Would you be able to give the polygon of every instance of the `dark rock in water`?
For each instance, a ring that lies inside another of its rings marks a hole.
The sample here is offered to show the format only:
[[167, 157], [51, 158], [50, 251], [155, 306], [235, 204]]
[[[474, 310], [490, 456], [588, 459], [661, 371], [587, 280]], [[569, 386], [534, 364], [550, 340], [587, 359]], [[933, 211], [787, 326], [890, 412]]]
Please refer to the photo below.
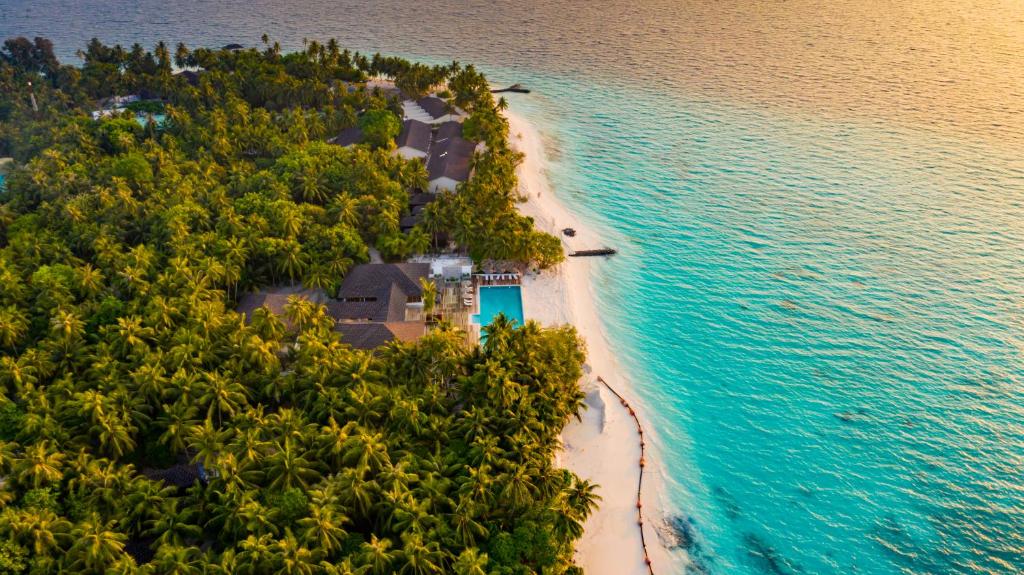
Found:
[[690, 516], [674, 515], [665, 518], [665, 522], [660, 525], [659, 536], [667, 549], [677, 549], [681, 548], [685, 550], [690, 561], [685, 570], [686, 575], [707, 575], [712, 572], [709, 565], [710, 560], [707, 556], [703, 547], [698, 539], [698, 534], [694, 519]]
[[222, 47], [222, 50], [226, 50], [233, 51], [241, 50], [245, 48], [243, 45], [235, 43], [231, 43], [226, 45]]
[[675, 543], [674, 547], [680, 547], [690, 552], [696, 543], [695, 534], [692, 518], [681, 516], [673, 516], [668, 518], [668, 524], [672, 531], [672, 533], [675, 537]]
[[776, 575], [791, 575], [803, 572], [801, 568], [782, 556], [772, 547], [760, 537], [751, 533], [746, 533], [743, 537], [743, 542], [747, 548], [747, 552], [755, 567], [765, 573]]
[[734, 521], [740, 517], [740, 509], [734, 498], [726, 490], [720, 486], [715, 486], [712, 490], [713, 495], [718, 499], [722, 506], [728, 519]]

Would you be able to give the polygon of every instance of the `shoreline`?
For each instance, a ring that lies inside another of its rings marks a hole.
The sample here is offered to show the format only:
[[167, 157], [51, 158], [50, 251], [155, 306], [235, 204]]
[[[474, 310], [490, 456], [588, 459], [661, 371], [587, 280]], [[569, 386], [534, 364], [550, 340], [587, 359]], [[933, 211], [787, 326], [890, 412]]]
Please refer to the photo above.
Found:
[[[633, 415], [598, 377], [609, 383], [619, 392], [631, 396], [629, 379], [611, 351], [595, 302], [592, 282], [593, 264], [591, 258], [568, 258], [553, 270], [527, 275], [523, 280], [523, 303], [525, 316], [544, 325], [573, 324], [586, 342], [587, 360], [581, 385], [587, 406], [581, 421], [572, 420], [562, 432], [563, 448], [558, 456], [558, 462], [582, 477], [598, 484], [597, 492], [602, 498], [598, 508], [584, 524], [584, 535], [576, 545], [575, 560], [587, 574], [646, 575], [652, 572], [644, 558], [644, 538], [654, 569], [668, 566], [667, 551], [663, 548], [653, 523], [659, 519], [653, 470], [658, 468], [647, 463], [642, 498], [644, 510], [643, 537], [637, 519], [637, 486], [640, 480], [641, 439]], [[521, 213], [534, 219], [536, 227], [560, 238], [566, 250], [604, 247], [602, 238], [571, 212], [556, 197], [547, 178], [547, 159], [540, 133], [530, 121], [507, 110], [510, 146], [526, 156], [517, 170], [520, 193], [529, 199], [517, 205]], [[574, 238], [565, 237], [560, 231], [568, 226], [577, 230]]]

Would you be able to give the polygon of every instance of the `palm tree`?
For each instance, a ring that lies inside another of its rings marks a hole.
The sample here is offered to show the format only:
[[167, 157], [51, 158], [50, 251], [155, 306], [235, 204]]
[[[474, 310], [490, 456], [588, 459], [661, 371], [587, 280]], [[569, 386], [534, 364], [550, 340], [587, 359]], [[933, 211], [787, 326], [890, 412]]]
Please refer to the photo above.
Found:
[[488, 557], [486, 553], [481, 553], [478, 549], [470, 548], [463, 551], [452, 566], [455, 575], [487, 575]]
[[218, 372], [204, 373], [205, 384], [198, 398], [198, 402], [201, 407], [207, 407], [207, 418], [213, 418], [215, 414], [218, 425], [222, 425], [224, 414], [233, 417], [247, 406], [247, 389], [236, 381]]
[[436, 541], [424, 541], [420, 533], [408, 532], [402, 535], [403, 546], [399, 554], [402, 565], [397, 573], [415, 575], [427, 575], [435, 573], [442, 573], [442, 562], [444, 555]]
[[190, 521], [191, 513], [189, 509], [178, 511], [178, 499], [172, 498], [165, 501], [157, 517], [150, 522], [150, 527], [146, 534], [156, 537], [156, 541], [159, 546], [171, 545], [180, 546], [190, 543], [201, 535], [202, 531], [199, 526]]
[[319, 549], [310, 549], [301, 545], [291, 531], [286, 529], [285, 537], [277, 542], [278, 557], [281, 565], [275, 574], [282, 575], [311, 575], [318, 571], [318, 563], [321, 553]]
[[321, 549], [329, 555], [340, 549], [347, 534], [342, 526], [348, 519], [340, 513], [334, 505], [320, 505], [312, 504], [309, 510], [310, 516], [299, 520], [298, 524], [301, 529], [301, 541], [310, 547]]
[[238, 544], [239, 551], [237, 559], [238, 572], [244, 575], [255, 575], [267, 573], [277, 556], [274, 546], [274, 539], [269, 533], [258, 535], [250, 535]]
[[432, 312], [436, 303], [437, 293], [437, 287], [434, 281], [424, 278], [420, 278], [420, 286], [423, 293], [422, 297], [423, 301], [423, 310], [425, 315], [429, 316]]
[[270, 485], [272, 489], [287, 489], [295, 487], [305, 488], [319, 479], [320, 475], [316, 468], [316, 464], [303, 457], [303, 452], [290, 438], [286, 438], [284, 442], [275, 444], [275, 449], [266, 462], [268, 474], [272, 479]]
[[25, 448], [24, 455], [18, 459], [13, 471], [21, 483], [38, 488], [45, 484], [59, 481], [63, 477], [62, 465], [65, 457], [64, 453], [54, 450], [48, 441], [40, 441]]
[[375, 575], [382, 575], [392, 573], [390, 566], [395, 560], [397, 556], [395, 552], [390, 550], [394, 543], [389, 539], [385, 538], [378, 538], [376, 534], [371, 534], [369, 542], [362, 543], [359, 555], [361, 563], [369, 567], [369, 571]]
[[71, 526], [70, 522], [48, 509], [30, 509], [18, 511], [8, 508], [3, 520], [11, 530], [16, 539], [30, 546], [34, 553], [38, 556], [45, 556], [53, 550], [61, 548], [69, 542]]
[[582, 521], [586, 520], [590, 515], [598, 506], [598, 502], [603, 498], [596, 493], [597, 485], [588, 480], [576, 477], [571, 488], [567, 494], [567, 506], [572, 515]]
[[28, 326], [28, 322], [23, 313], [14, 306], [8, 306], [0, 309], [0, 346], [10, 348], [14, 348], [26, 331]]
[[199, 575], [203, 573], [206, 565], [203, 554], [197, 547], [172, 544], [164, 544], [159, 546], [153, 559], [148, 565], [152, 566], [154, 572], [163, 575]]
[[189, 431], [189, 444], [195, 452], [194, 461], [202, 463], [206, 467], [211, 467], [225, 447], [226, 441], [230, 435], [230, 431], [215, 428], [211, 419], [207, 417], [201, 425], [193, 425]]
[[190, 66], [190, 52], [184, 43], [178, 43], [176, 49], [174, 57], [174, 62], [177, 67], [182, 69]]
[[342, 458], [345, 464], [376, 471], [391, 463], [390, 458], [383, 434], [379, 433], [374, 434], [362, 430], [349, 437], [346, 443], [346, 450]]
[[123, 554], [124, 544], [127, 538], [124, 534], [115, 531], [115, 520], [104, 522], [96, 514], [92, 514], [74, 529], [72, 535], [75, 541], [69, 550], [65, 559], [73, 570], [80, 572], [87, 570], [93, 572], [102, 572]]

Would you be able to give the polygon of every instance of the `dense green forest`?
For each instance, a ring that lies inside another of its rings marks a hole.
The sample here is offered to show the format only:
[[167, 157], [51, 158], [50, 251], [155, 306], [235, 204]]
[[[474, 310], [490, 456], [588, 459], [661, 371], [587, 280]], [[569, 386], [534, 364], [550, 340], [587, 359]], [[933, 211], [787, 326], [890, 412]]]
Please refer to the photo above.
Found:
[[[424, 251], [438, 232], [446, 234], [477, 259], [514, 259], [545, 267], [562, 259], [557, 239], [540, 233], [514, 210], [516, 154], [506, 146], [507, 127], [482, 75], [471, 66], [432, 67], [341, 50], [334, 41], [286, 54], [265, 38], [261, 49], [221, 50], [88, 44], [77, 67], [60, 64], [47, 40], [11, 39], [0, 49], [0, 156], [14, 157], [0, 211], [0, 573], [410, 573], [508, 574], [576, 572], [571, 549], [596, 501], [592, 485], [551, 463], [561, 429], [581, 408], [582, 344], [572, 328], [546, 329], [495, 321], [483, 346], [466, 347], [462, 333], [442, 325], [414, 344], [393, 343], [373, 354], [341, 344], [322, 308], [299, 300], [288, 305], [287, 323], [260, 308], [249, 325], [234, 309], [239, 294], [260, 285], [298, 282], [331, 290], [375, 245], [389, 260]], [[400, 102], [361, 83], [370, 75], [391, 78], [406, 94], [418, 95], [444, 83], [452, 103], [469, 111], [465, 132], [488, 145], [470, 181], [431, 205], [422, 225], [402, 234], [397, 222], [407, 209], [409, 190], [425, 184], [423, 164], [390, 155], [386, 138], [349, 149], [323, 143], [332, 133], [360, 122], [385, 131]], [[89, 115], [101, 98], [138, 93], [148, 101], [125, 114], [94, 120]], [[179, 487], [163, 479], [173, 469], [197, 475]], [[137, 122], [135, 112], [164, 113], [164, 121]]]

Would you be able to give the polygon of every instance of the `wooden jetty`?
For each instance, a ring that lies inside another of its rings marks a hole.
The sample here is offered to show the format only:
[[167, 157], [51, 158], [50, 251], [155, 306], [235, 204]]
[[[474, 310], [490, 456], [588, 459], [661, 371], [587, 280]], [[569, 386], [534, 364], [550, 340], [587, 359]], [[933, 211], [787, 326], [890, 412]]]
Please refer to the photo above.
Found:
[[527, 94], [530, 93], [530, 89], [526, 88], [520, 84], [517, 83], [507, 88], [499, 89], [492, 89], [491, 92], [494, 93], [499, 93], [510, 92]]
[[606, 256], [614, 255], [618, 252], [614, 248], [605, 248], [586, 250], [579, 250], [571, 252], [567, 255], [571, 257]]

